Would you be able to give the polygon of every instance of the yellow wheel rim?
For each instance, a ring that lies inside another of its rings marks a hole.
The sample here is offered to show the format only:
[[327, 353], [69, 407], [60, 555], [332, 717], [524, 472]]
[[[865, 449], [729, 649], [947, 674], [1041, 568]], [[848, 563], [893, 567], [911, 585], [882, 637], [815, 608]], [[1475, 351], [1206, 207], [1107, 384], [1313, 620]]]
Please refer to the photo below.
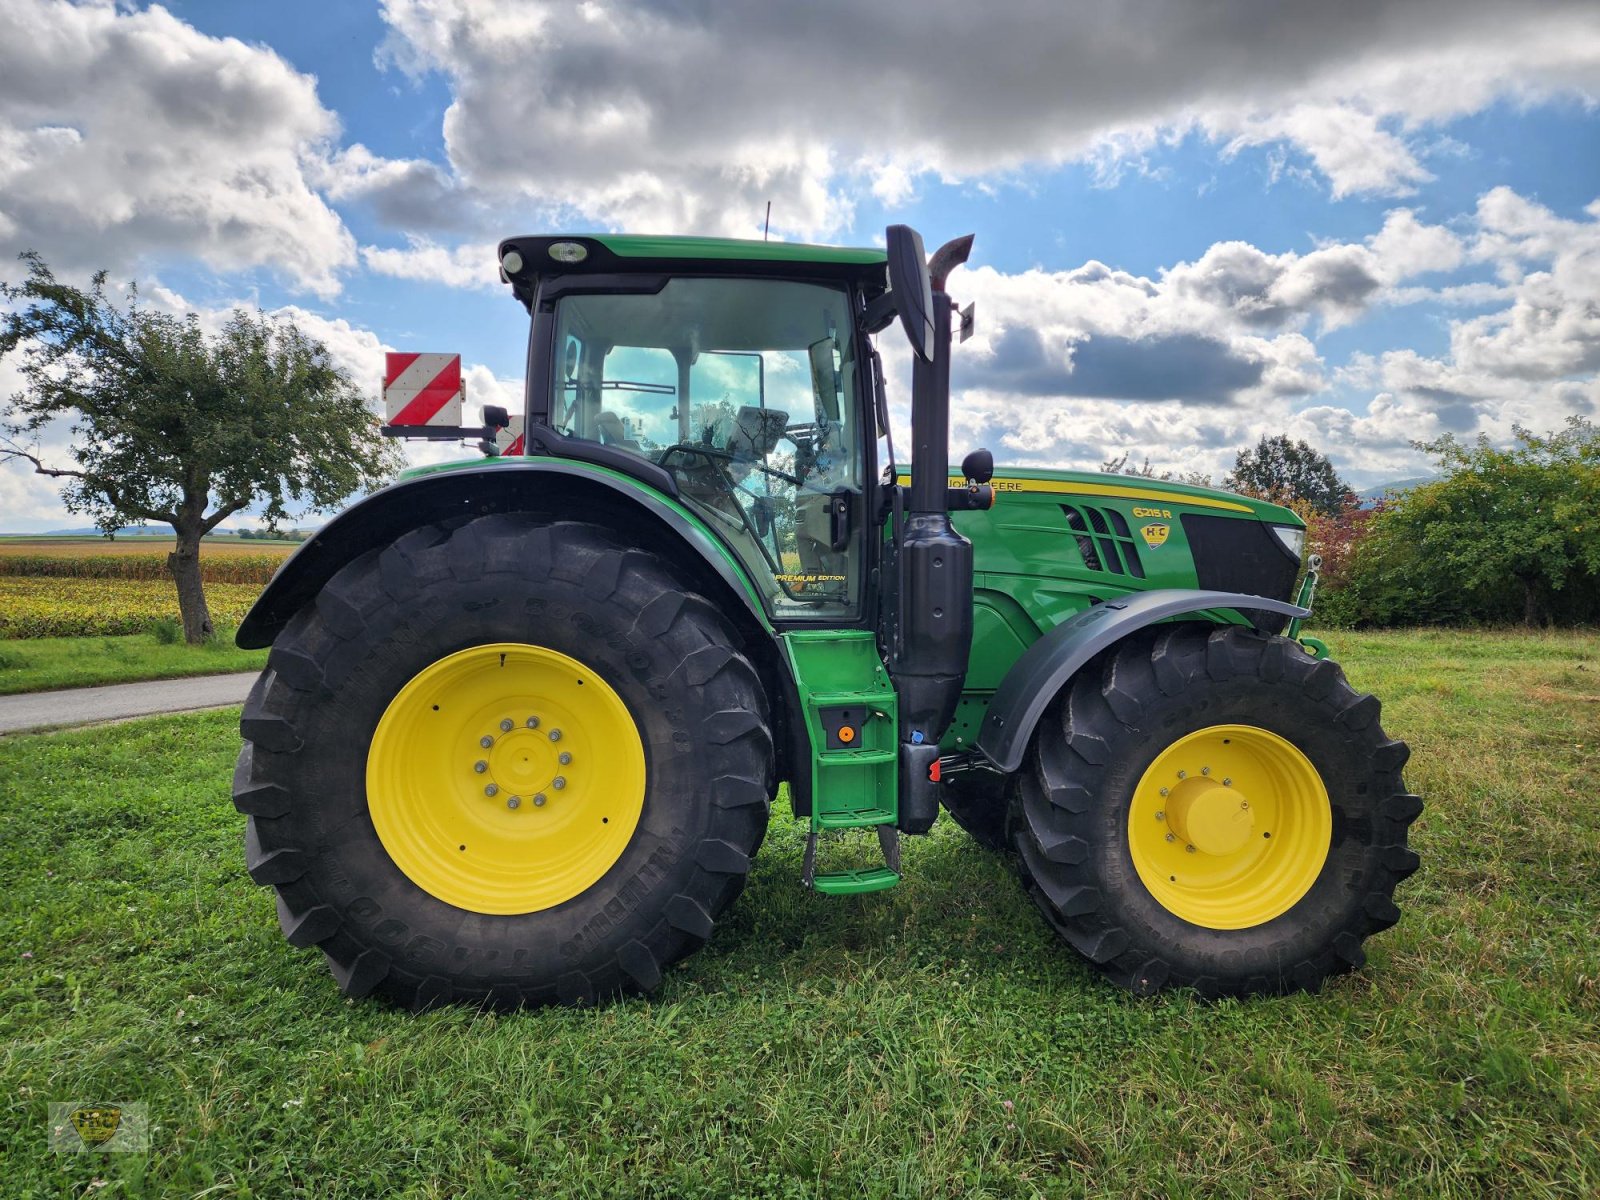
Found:
[[555, 650], [519, 643], [476, 646], [441, 658], [420, 672], [394, 697], [379, 722], [369, 750], [366, 778], [369, 813], [384, 848], [408, 879], [438, 899], [462, 909], [489, 914], [522, 914], [557, 906], [589, 889], [618, 860], [636, 830], [643, 807], [646, 769], [643, 744], [636, 723], [619, 695], [588, 666]]
[[1295, 745], [1262, 727], [1218, 724], [1186, 735], [1163, 750], [1138, 781], [1128, 815], [1130, 853], [1137, 873], [1153, 897], [1173, 915], [1198, 926], [1217, 929], [1241, 929], [1259, 925], [1286, 912], [1308, 892], [1321, 873], [1331, 845], [1332, 815], [1327, 790], [1314, 766]]

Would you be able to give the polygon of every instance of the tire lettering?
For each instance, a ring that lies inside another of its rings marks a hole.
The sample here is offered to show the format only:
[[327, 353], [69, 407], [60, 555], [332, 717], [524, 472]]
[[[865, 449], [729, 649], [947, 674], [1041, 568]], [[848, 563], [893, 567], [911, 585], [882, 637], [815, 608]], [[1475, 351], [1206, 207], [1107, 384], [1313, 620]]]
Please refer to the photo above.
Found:
[[664, 878], [674, 862], [674, 846], [662, 845], [656, 849], [638, 871], [622, 884], [597, 914], [588, 921], [577, 934], [559, 947], [559, 952], [565, 959], [576, 959], [601, 936], [623, 920], [627, 914], [636, 909], [649, 890], [649, 883]]

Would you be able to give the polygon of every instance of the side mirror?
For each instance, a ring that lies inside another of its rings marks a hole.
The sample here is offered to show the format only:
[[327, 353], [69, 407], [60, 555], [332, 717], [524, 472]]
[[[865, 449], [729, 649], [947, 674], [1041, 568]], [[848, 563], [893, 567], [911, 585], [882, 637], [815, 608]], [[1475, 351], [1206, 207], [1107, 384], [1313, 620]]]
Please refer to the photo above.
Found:
[[992, 479], [994, 472], [994, 460], [992, 452], [987, 449], [978, 449], [967, 454], [962, 461], [961, 468], [965, 478], [977, 484], [986, 484]]
[[888, 271], [892, 296], [902, 326], [916, 355], [924, 362], [931, 362], [934, 356], [935, 328], [931, 281], [921, 235], [909, 226], [893, 225], [886, 229]]
[[509, 427], [510, 421], [507, 409], [501, 406], [485, 405], [481, 410], [485, 427], [497, 431]]
[[818, 413], [831, 421], [838, 421], [840, 417], [840, 402], [841, 380], [835, 361], [837, 342], [833, 337], [826, 337], [810, 344], [808, 354]]

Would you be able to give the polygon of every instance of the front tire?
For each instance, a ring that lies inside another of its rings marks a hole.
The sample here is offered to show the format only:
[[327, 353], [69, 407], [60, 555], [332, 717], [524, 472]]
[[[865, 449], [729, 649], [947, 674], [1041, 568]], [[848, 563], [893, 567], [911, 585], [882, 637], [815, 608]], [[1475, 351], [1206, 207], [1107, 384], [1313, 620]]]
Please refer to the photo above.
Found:
[[341, 988], [352, 997], [377, 992], [413, 1008], [450, 1001], [506, 1006], [590, 1002], [623, 992], [652, 990], [670, 965], [700, 947], [740, 889], [764, 833], [772, 787], [772, 743], [761, 684], [728, 625], [652, 554], [619, 546], [600, 527], [509, 513], [420, 529], [347, 565], [286, 628], [244, 710], [234, 802], [247, 815], [246, 862], [254, 881], [276, 888], [281, 928], [293, 945], [321, 947]]
[[1335, 663], [1313, 660], [1292, 642], [1238, 627], [1169, 626], [1122, 643], [1095, 669], [1082, 672], [1042, 720], [1017, 787], [1011, 826], [1024, 880], [1058, 934], [1117, 983], [1141, 995], [1187, 985], [1208, 996], [1315, 991], [1326, 977], [1364, 964], [1363, 940], [1398, 920], [1393, 891], [1419, 864], [1406, 842], [1408, 827], [1423, 807], [1400, 778], [1409, 750], [1382, 732], [1377, 698], [1353, 692]]

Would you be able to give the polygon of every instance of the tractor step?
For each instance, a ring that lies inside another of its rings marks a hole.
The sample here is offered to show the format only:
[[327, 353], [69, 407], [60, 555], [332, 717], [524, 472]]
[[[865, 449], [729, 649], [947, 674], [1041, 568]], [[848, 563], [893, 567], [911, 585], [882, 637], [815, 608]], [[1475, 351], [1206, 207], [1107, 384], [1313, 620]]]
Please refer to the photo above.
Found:
[[855, 895], [887, 890], [901, 880], [899, 832], [891, 822], [876, 825], [880, 848], [885, 858], [884, 866], [819, 873], [815, 870], [819, 831], [814, 829], [808, 836], [805, 849], [802, 882], [808, 888], [827, 895]]
[[901, 875], [884, 867], [828, 873], [814, 876], [811, 886], [815, 891], [830, 895], [849, 895], [869, 893], [888, 889], [900, 881]]
[[894, 823], [897, 818], [896, 811], [873, 807], [855, 808], [831, 808], [822, 809], [816, 813], [815, 821], [818, 829], [862, 828]]

